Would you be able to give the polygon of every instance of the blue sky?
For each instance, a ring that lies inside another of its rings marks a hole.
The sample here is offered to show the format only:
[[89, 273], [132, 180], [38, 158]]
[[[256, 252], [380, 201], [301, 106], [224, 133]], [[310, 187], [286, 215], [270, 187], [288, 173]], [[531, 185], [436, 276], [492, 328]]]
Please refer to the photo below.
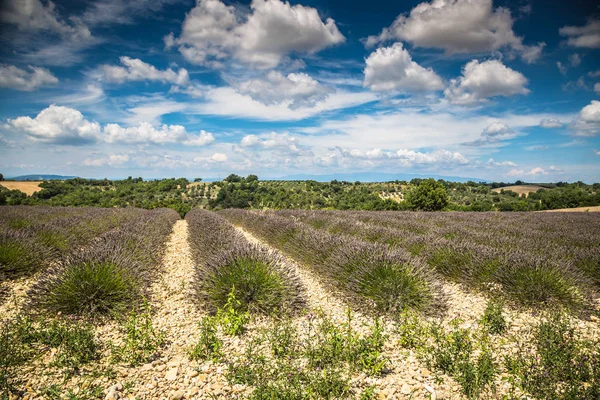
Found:
[[326, 1], [282, 2], [278, 0], [256, 0], [251, 2], [160, 0], [43, 1], [39, 0], [5, 0], [0, 5], [0, 172], [7, 176], [35, 173], [49, 173], [101, 178], [195, 176], [209, 177], [254, 173], [263, 178], [302, 174], [329, 174], [355, 172], [412, 173], [475, 177], [499, 181], [600, 181], [600, 7], [589, 1], [537, 1], [445, 0], [388, 2]]

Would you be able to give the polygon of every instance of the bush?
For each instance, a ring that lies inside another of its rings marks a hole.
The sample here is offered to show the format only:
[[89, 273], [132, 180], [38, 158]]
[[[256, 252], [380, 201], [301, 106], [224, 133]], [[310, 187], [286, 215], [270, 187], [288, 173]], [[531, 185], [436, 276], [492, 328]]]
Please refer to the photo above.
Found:
[[188, 355], [191, 360], [211, 360], [214, 362], [218, 361], [222, 356], [221, 350], [223, 343], [217, 335], [217, 319], [212, 316], [205, 316], [199, 324], [200, 330], [200, 337], [197, 343], [190, 348]]
[[445, 188], [441, 183], [437, 182], [433, 179], [427, 179], [422, 181], [414, 188], [407, 193], [405, 200], [413, 210], [426, 211], [439, 211], [448, 205], [449, 199]]
[[91, 257], [83, 260], [70, 260], [62, 269], [50, 274], [51, 278], [44, 282], [43, 292], [39, 293], [37, 305], [49, 311], [81, 315], [107, 314], [122, 311], [137, 301], [140, 297], [138, 282], [128, 271], [118, 265], [118, 263], [110, 260], [95, 260]]

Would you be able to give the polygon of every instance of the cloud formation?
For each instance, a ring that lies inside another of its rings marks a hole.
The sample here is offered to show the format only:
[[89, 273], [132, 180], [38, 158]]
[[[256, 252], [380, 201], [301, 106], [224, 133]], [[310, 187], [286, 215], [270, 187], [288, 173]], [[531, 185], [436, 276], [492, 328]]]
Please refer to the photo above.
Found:
[[540, 121], [540, 125], [539, 126], [543, 128], [559, 128], [563, 126], [559, 119], [555, 118], [545, 118]]
[[106, 143], [143, 144], [181, 144], [191, 146], [203, 146], [215, 142], [212, 134], [201, 130], [198, 135], [188, 133], [182, 125], [168, 125], [164, 124], [158, 128], [148, 123], [143, 122], [136, 126], [124, 128], [117, 124], [106, 124], [103, 129], [99, 123], [88, 121], [79, 110], [62, 106], [52, 105], [42, 111], [34, 118], [27, 116], [22, 116], [15, 119], [9, 119], [7, 125], [13, 129], [26, 135], [32, 140], [47, 143], [77, 145], [97, 142]]
[[600, 48], [600, 19], [592, 18], [583, 26], [565, 26], [559, 29], [559, 35], [567, 37], [567, 44], [572, 47], [589, 48]]
[[501, 61], [495, 60], [491, 60], [480, 62], [477, 60], [472, 60], [463, 67], [462, 76], [456, 79], [452, 79], [449, 86], [444, 92], [445, 96], [452, 104], [465, 105], [470, 105], [488, 101], [489, 98], [500, 96], [526, 95], [531, 91], [525, 87], [529, 81], [519, 72], [505, 66]]
[[117, 66], [104, 64], [100, 68], [103, 79], [110, 83], [122, 83], [130, 81], [158, 81], [171, 84], [184, 86], [189, 84], [189, 75], [187, 69], [180, 68], [177, 72], [170, 68], [163, 70], [159, 70], [153, 66], [138, 59], [134, 59], [126, 56], [121, 56], [120, 61], [123, 66]]
[[12, 65], [0, 65], [0, 87], [8, 88], [23, 91], [33, 91], [45, 86], [53, 85], [58, 83], [58, 79], [47, 69], [39, 67], [27, 66], [28, 70], [21, 69]]
[[592, 100], [590, 104], [582, 108], [577, 117], [573, 121], [570, 126], [573, 131], [575, 136], [592, 137], [600, 134], [600, 101]]
[[398, 42], [389, 47], [382, 47], [371, 53], [365, 61], [364, 78], [363, 86], [375, 91], [386, 91], [397, 90], [411, 92], [436, 91], [444, 88], [441, 78], [430, 68], [424, 68], [412, 60], [412, 58], [406, 49], [404, 49], [402, 43]]
[[370, 36], [365, 40], [365, 44], [370, 47], [378, 43], [390, 40], [400, 40], [409, 42], [416, 47], [435, 48], [444, 50], [447, 54], [464, 53], [475, 53], [497, 51], [505, 48], [520, 54], [524, 61], [530, 63], [535, 62], [540, 56], [545, 43], [540, 43], [535, 46], [525, 46], [521, 37], [516, 36], [512, 29], [513, 21], [510, 12], [507, 8], [499, 7], [494, 9], [492, 0], [433, 0], [429, 2], [422, 2], [412, 9], [408, 15], [403, 14], [399, 15], [390, 27], [384, 28], [378, 36]]
[[176, 46], [187, 60], [195, 64], [219, 67], [230, 57], [259, 69], [273, 68], [292, 54], [313, 54], [325, 48], [344, 42], [345, 38], [339, 31], [333, 19], [329, 18], [323, 23], [316, 9], [298, 4], [293, 6], [278, 0], [253, 0], [250, 6], [250, 12], [242, 17], [241, 11], [232, 6], [228, 6], [219, 0], [198, 0], [196, 5], [186, 16], [180, 36], [176, 38], [171, 34], [165, 37], [165, 45], [169, 47]]

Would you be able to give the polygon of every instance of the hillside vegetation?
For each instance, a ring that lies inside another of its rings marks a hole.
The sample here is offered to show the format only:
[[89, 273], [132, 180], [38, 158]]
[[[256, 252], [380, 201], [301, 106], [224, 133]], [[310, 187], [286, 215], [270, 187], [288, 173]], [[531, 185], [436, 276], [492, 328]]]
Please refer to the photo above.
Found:
[[[502, 183], [451, 182], [418, 179], [377, 183], [334, 181], [329, 182], [303, 181], [260, 181], [256, 175], [245, 177], [231, 175], [222, 181], [209, 183], [201, 182], [189, 182], [186, 178], [145, 181], [141, 178], [130, 178], [123, 180], [88, 180], [79, 178], [62, 181], [45, 181], [39, 184], [40, 190], [29, 196], [25, 193], [0, 187], [0, 204], [19, 205], [84, 206], [115, 207], [136, 207], [150, 209], [164, 207], [176, 210], [183, 216], [194, 207], [209, 209], [243, 208], [256, 209], [356, 210], [493, 211], [536, 211], [580, 207], [600, 206], [600, 184], [587, 185], [581, 182], [548, 184], [543, 186], [535, 186], [520, 194], [509, 189], [522, 186], [522, 182], [516, 182], [518, 186]], [[538, 191], [529, 191], [537, 187]]]

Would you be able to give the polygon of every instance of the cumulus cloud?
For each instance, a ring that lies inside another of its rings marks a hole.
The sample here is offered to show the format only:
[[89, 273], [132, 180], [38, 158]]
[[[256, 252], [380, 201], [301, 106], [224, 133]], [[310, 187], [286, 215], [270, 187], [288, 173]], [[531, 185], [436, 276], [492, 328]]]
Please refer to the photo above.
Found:
[[595, 155], [600, 156], [600, 150], [595, 150], [594, 148], [593, 153], [594, 151]]
[[271, 68], [277, 66], [292, 53], [313, 54], [325, 48], [344, 42], [345, 38], [339, 31], [333, 19], [329, 18], [323, 22], [316, 9], [301, 5], [291, 5], [278, 0], [253, 0], [250, 6], [250, 11], [247, 15], [233, 6], [228, 6], [219, 0], [198, 0], [196, 5], [187, 15], [182, 27], [181, 35], [177, 38], [172, 35], [165, 36], [165, 43], [167, 47], [177, 46], [182, 55], [189, 61], [196, 64], [218, 67], [230, 57], [258, 68]]
[[584, 26], [564, 26], [559, 29], [559, 35], [567, 37], [567, 44], [573, 47], [590, 48], [600, 48], [600, 19], [592, 18]]
[[180, 68], [177, 72], [170, 68], [163, 70], [159, 70], [153, 66], [138, 59], [122, 56], [119, 60], [123, 66], [105, 65], [101, 65], [102, 76], [107, 82], [114, 83], [123, 83], [129, 81], [159, 81], [165, 83], [169, 83], [183, 86], [189, 84], [189, 75], [187, 69]]
[[547, 118], [540, 120], [539, 126], [543, 128], [559, 128], [563, 126], [563, 125], [559, 119], [555, 118]]
[[562, 62], [558, 61], [557, 61], [556, 65], [559, 70], [560, 73], [564, 75], [566, 75], [568, 69]]
[[163, 125], [158, 128], [148, 123], [142, 122], [138, 126], [128, 127], [122, 127], [117, 124], [106, 124], [103, 129], [99, 123], [89, 121], [77, 110], [68, 107], [52, 105], [42, 111], [34, 118], [24, 116], [9, 120], [7, 125], [13, 129], [26, 135], [33, 140], [46, 143], [67, 144], [79, 144], [97, 142], [135, 144], [173, 144], [177, 143], [192, 146], [203, 146], [215, 142], [212, 134], [201, 130], [198, 135], [188, 133], [182, 125]]
[[305, 73], [291, 73], [286, 76], [277, 71], [271, 71], [262, 79], [252, 79], [241, 83], [237, 86], [238, 90], [241, 94], [248, 95], [254, 99], [268, 105], [285, 104], [291, 109], [314, 106], [318, 102], [324, 100], [332, 90], [319, 84], [320, 83]]
[[[504, 175], [506, 176], [513, 177], [518, 177], [529, 176], [534, 177], [542, 175], [547, 175], [549, 172], [544, 169], [545, 168], [539, 167], [535, 167], [528, 171], [527, 171], [520, 169], [512, 169]], [[553, 168], [551, 172], [563, 172], [554, 167], [550, 167]]]
[[23, 91], [33, 91], [38, 89], [41, 87], [51, 85], [58, 83], [58, 79], [47, 69], [39, 67], [28, 66], [28, 70], [21, 69], [12, 65], [0, 65], [0, 87], [8, 88]]
[[569, 62], [572, 67], [576, 67], [580, 65], [581, 63], [581, 58], [579, 54], [577, 53], [575, 53], [570, 56], [569, 57]]
[[364, 79], [363, 86], [369, 88], [374, 91], [385, 91], [396, 90], [412, 92], [419, 91], [431, 91], [440, 90], [444, 88], [441, 78], [430, 68], [424, 68], [412, 60], [411, 56], [401, 43], [398, 42], [389, 47], [379, 48], [374, 52], [365, 60], [366, 64], [364, 71]]
[[499, 7], [494, 9], [492, 0], [433, 0], [429, 2], [423, 2], [414, 7], [408, 15], [402, 14], [398, 16], [391, 26], [386, 28], [377, 36], [369, 36], [365, 41], [366, 46], [372, 46], [380, 42], [391, 40], [400, 40], [407, 41], [417, 47], [435, 48], [444, 50], [447, 54], [462, 53], [475, 53], [499, 50], [505, 48], [520, 53], [524, 61], [530, 63], [536, 61], [540, 56], [545, 43], [540, 43], [535, 46], [524, 46], [521, 37], [516, 36], [513, 30], [513, 19], [508, 8]]
[[600, 132], [600, 101], [592, 100], [590, 104], [582, 108], [578, 115], [569, 126], [573, 131], [575, 136], [579, 136], [590, 137], [598, 135]]
[[484, 102], [493, 97], [502, 96], [506, 97], [521, 94], [526, 95], [531, 91], [525, 87], [529, 81], [519, 72], [507, 67], [498, 60], [489, 60], [480, 63], [478, 60], [472, 60], [463, 67], [462, 76], [456, 79], [452, 79], [449, 86], [444, 92], [445, 96], [452, 104], [465, 105], [469, 105]]
[[486, 127], [482, 132], [481, 136], [477, 140], [463, 143], [464, 145], [469, 146], [474, 146], [476, 147], [490, 145], [495, 145], [504, 140], [508, 140], [516, 137], [518, 134], [505, 124], [501, 122], [493, 122]]
[[600, 83], [595, 83], [594, 87], [594, 91], [595, 93], [600, 95]]

